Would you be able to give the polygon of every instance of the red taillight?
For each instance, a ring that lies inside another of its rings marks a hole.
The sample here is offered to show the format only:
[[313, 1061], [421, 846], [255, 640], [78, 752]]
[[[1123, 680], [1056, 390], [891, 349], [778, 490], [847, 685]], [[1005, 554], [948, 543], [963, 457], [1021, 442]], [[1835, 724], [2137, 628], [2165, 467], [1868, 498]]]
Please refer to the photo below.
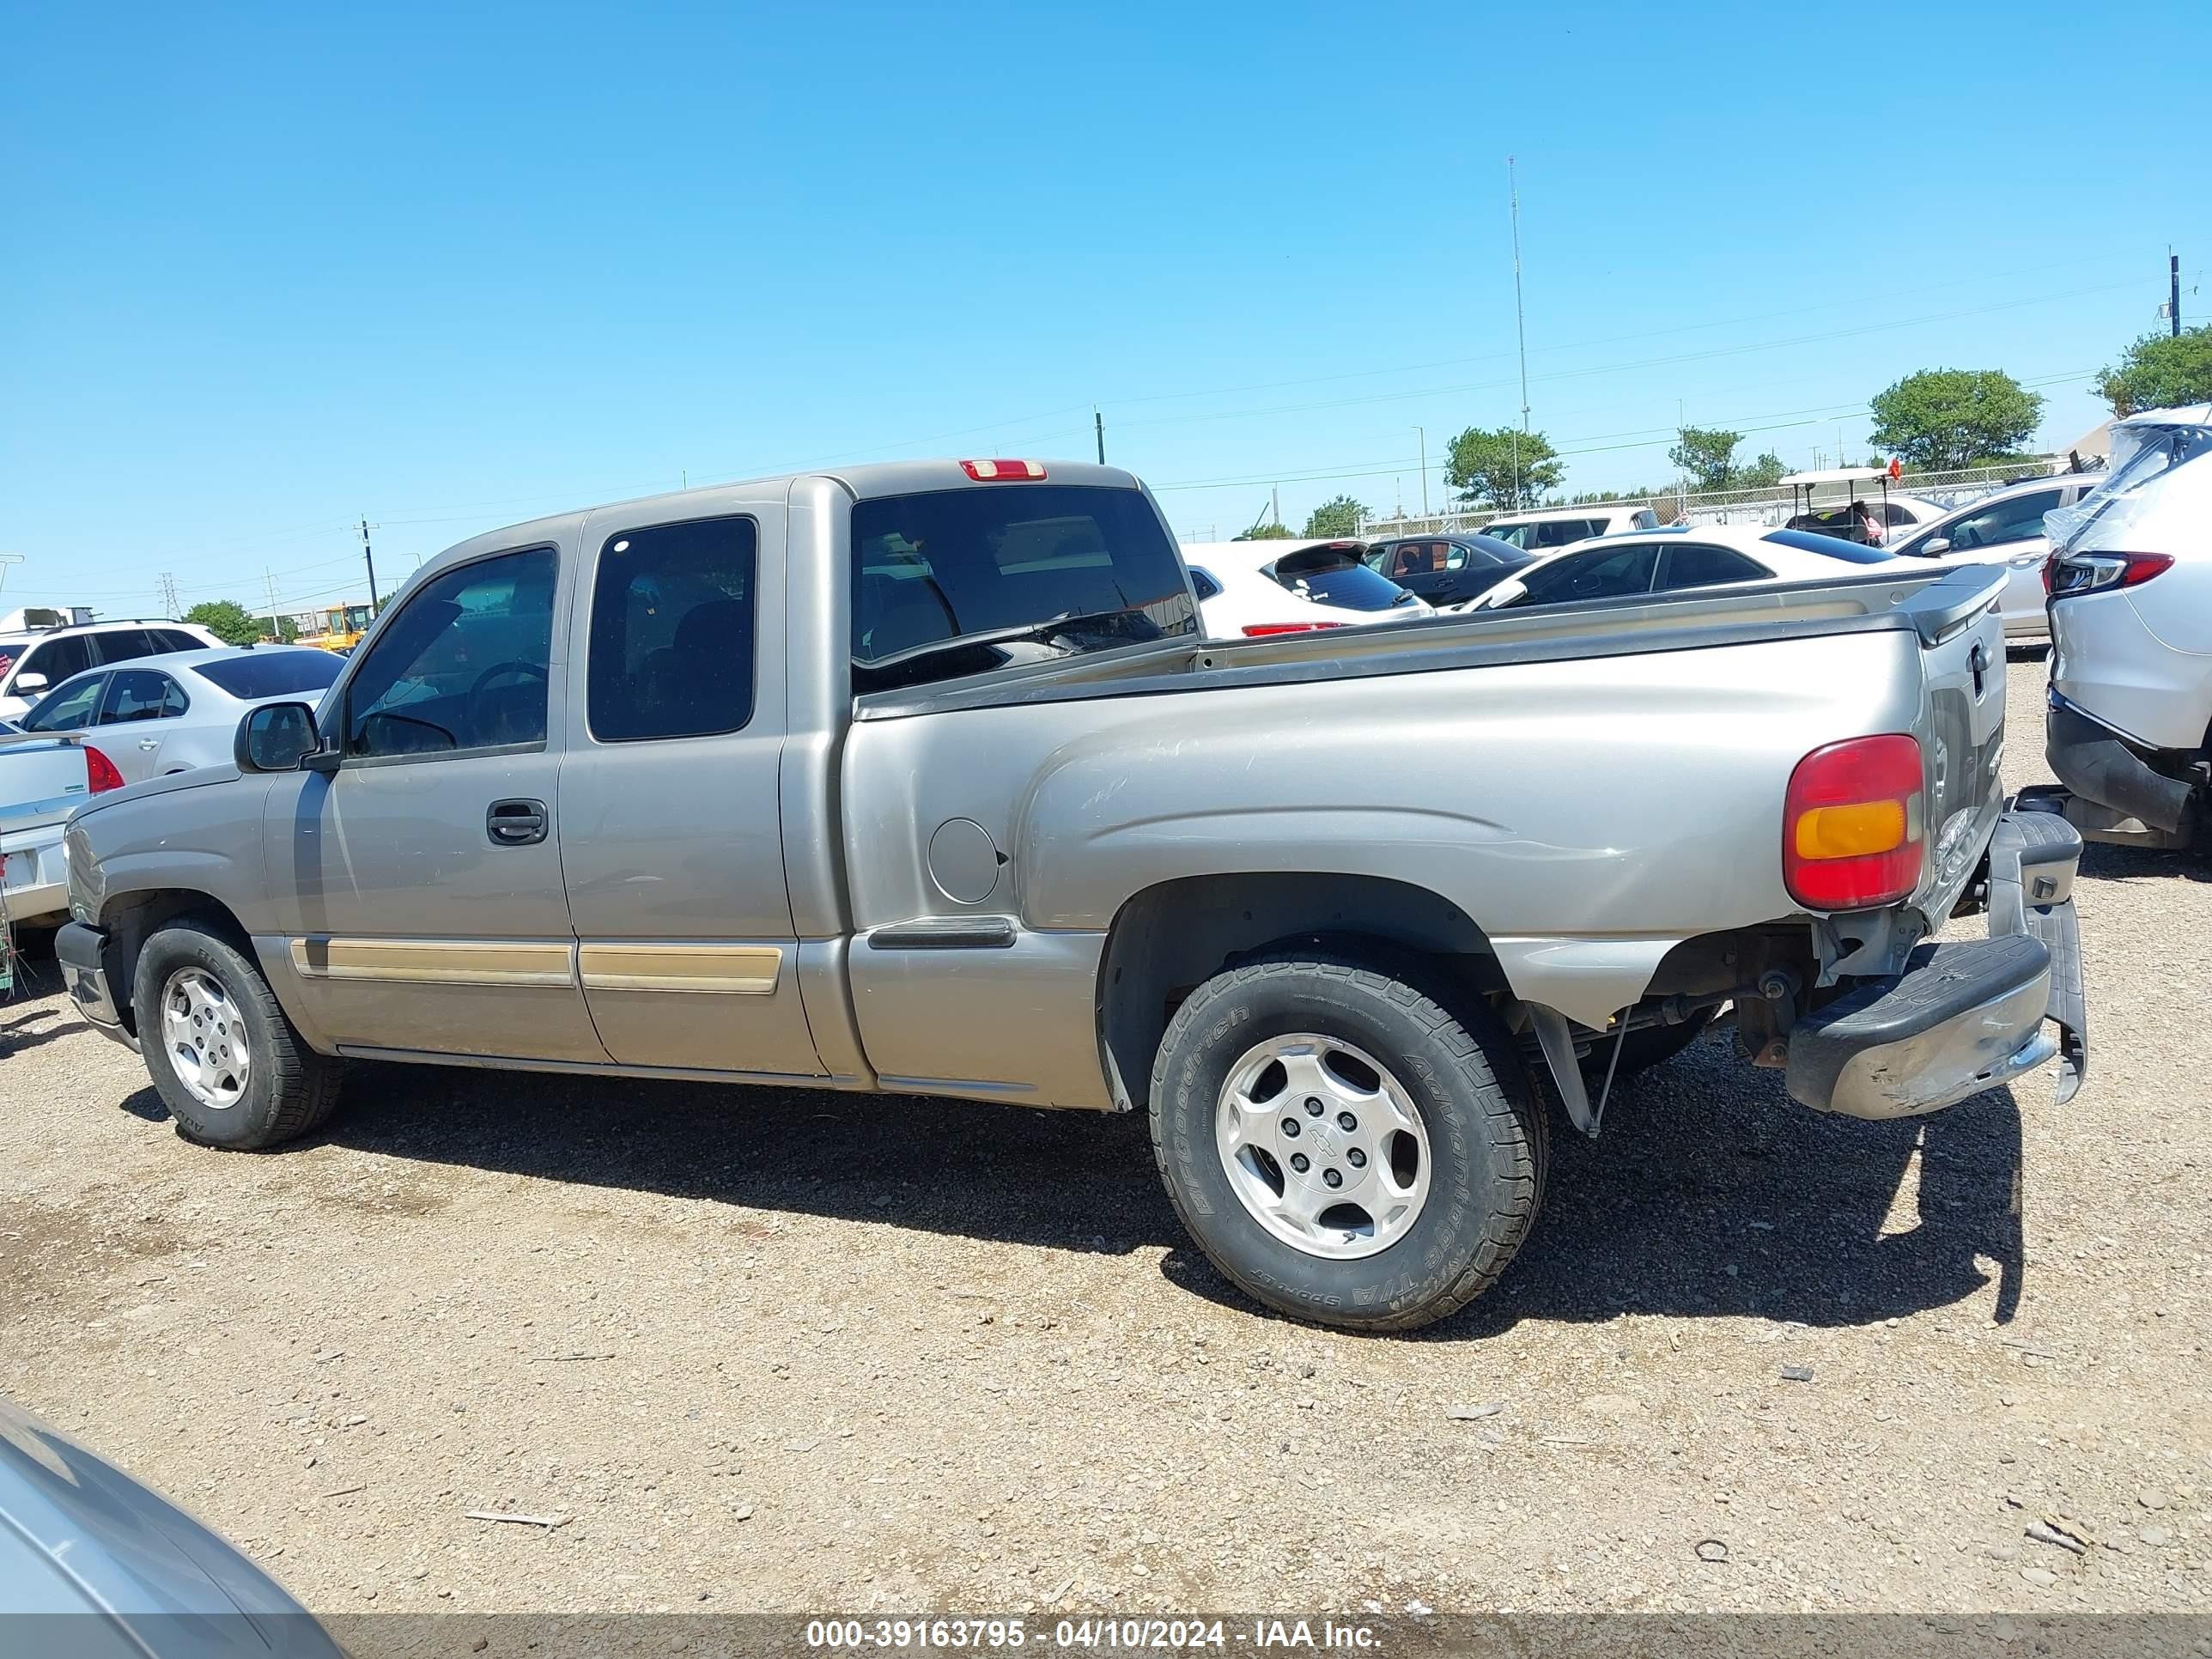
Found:
[[125, 787], [125, 780], [112, 762], [99, 749], [87, 743], [84, 747], [87, 763], [89, 793], [95, 794]]
[[1046, 468], [1042, 462], [1018, 459], [965, 459], [958, 463], [970, 479], [980, 481], [1006, 481], [1042, 480], [1047, 477]]
[[1785, 888], [1796, 902], [1815, 911], [1864, 908], [1892, 903], [1910, 895], [1919, 883], [1926, 832], [1922, 753], [1917, 741], [1908, 735], [1891, 734], [1852, 739], [1816, 749], [1799, 762], [1790, 778], [1785, 797], [1783, 856]]
[[1322, 621], [1290, 623], [1267, 623], [1246, 625], [1242, 631], [1246, 637], [1262, 637], [1297, 634], [1340, 628], [1346, 625], [1340, 622]]
[[2045, 562], [2043, 576], [2045, 592], [2053, 599], [2139, 586], [2170, 568], [2175, 562], [2171, 555], [2096, 551], [2063, 555], [2054, 552]]

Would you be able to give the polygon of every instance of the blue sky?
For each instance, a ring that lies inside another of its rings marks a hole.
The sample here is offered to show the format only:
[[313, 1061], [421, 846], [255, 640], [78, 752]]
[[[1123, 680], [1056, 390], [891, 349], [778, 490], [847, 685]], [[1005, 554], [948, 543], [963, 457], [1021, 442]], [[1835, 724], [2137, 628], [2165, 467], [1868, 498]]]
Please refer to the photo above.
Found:
[[1382, 510], [1420, 497], [1415, 425], [1425, 426], [1433, 496], [1448, 435], [1517, 414], [1505, 155], [1518, 156], [1533, 422], [1569, 453], [1569, 489], [1657, 481], [1675, 420], [1740, 427], [1794, 464], [1863, 453], [1865, 398], [1919, 367], [2004, 368], [2047, 394], [2045, 437], [2062, 442], [2100, 418], [2085, 379], [2154, 323], [2171, 241], [2191, 283], [2212, 258], [2212, 191], [2200, 167], [2130, 132], [2202, 110], [2212, 14], [2176, 7], [2115, 45], [2071, 7], [1437, 6], [1153, 5], [1107, 7], [504, 5], [16, 8], [0, 74], [10, 252], [0, 277], [9, 418], [0, 441], [0, 551], [17, 553], [0, 599], [149, 612], [169, 571], [185, 598], [261, 600], [264, 568], [288, 603], [361, 596], [356, 518], [374, 522], [380, 578], [480, 529], [606, 498], [838, 461], [915, 454], [1087, 455], [1093, 404], [1104, 410], [1109, 457], [1152, 481], [1179, 532], [1228, 536], [1255, 516], [1278, 481], [1286, 521], [1341, 489]]

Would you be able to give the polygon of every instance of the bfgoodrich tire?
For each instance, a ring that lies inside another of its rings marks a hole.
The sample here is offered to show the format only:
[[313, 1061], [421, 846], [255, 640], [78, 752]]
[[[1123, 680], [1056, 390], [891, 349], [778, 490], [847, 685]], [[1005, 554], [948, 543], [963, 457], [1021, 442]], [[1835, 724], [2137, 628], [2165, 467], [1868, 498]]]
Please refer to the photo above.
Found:
[[291, 1024], [258, 969], [216, 927], [199, 919], [171, 921], [146, 941], [138, 957], [133, 988], [134, 1016], [149, 1072], [182, 1136], [198, 1144], [228, 1150], [258, 1151], [294, 1139], [319, 1127], [335, 1108], [342, 1079], [341, 1064], [309, 1048]]
[[1164, 1035], [1151, 1077], [1151, 1125], [1158, 1168], [1181, 1218], [1212, 1263], [1255, 1300], [1296, 1317], [1357, 1331], [1410, 1330], [1453, 1313], [1493, 1285], [1528, 1234], [1540, 1205], [1547, 1160], [1547, 1123], [1509, 1042], [1479, 1007], [1455, 1013], [1409, 968], [1383, 967], [1355, 954], [1312, 950], [1266, 957], [1212, 978], [1185, 1000]]

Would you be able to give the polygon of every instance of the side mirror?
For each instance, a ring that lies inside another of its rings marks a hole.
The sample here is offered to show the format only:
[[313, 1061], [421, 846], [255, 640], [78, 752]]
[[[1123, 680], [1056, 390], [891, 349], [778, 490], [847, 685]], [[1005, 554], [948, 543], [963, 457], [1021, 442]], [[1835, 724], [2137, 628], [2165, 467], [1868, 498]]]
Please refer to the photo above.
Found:
[[1923, 544], [1917, 550], [1923, 556], [1939, 556], [1951, 550], [1951, 543], [1947, 538], [1935, 537]]
[[1473, 602], [1471, 608], [1477, 609], [1504, 608], [1520, 601], [1527, 596], [1526, 587], [1518, 579], [1508, 578], [1495, 585]]
[[234, 744], [234, 759], [241, 772], [272, 773], [298, 769], [307, 757], [320, 750], [320, 739], [313, 710], [303, 702], [268, 704], [248, 712], [240, 723]]
[[30, 695], [46, 690], [50, 685], [49, 678], [43, 673], [27, 672], [17, 675], [11, 690], [15, 695]]

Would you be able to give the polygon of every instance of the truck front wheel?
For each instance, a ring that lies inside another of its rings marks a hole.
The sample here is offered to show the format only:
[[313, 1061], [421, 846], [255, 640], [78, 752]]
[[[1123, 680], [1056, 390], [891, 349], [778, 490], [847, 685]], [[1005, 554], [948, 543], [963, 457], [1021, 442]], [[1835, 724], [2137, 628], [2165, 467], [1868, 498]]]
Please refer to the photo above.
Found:
[[308, 1133], [326, 1120], [336, 1105], [342, 1074], [340, 1063], [314, 1051], [300, 1037], [258, 969], [216, 927], [198, 918], [172, 921], [147, 939], [140, 952], [132, 984], [136, 1027], [150, 1075], [182, 1136], [198, 1144], [230, 1150], [260, 1150]]
[[1261, 958], [1207, 981], [1182, 1004], [1164, 1036], [1152, 1069], [1150, 1117], [1157, 1159], [1176, 1212], [1206, 1255], [1228, 1279], [1268, 1307], [1313, 1322], [1364, 1332], [1413, 1329], [1454, 1312], [1494, 1284], [1529, 1231], [1540, 1202], [1547, 1160], [1546, 1121], [1509, 1042], [1477, 1006], [1455, 1014], [1428, 988], [1352, 956], [1303, 951]]

